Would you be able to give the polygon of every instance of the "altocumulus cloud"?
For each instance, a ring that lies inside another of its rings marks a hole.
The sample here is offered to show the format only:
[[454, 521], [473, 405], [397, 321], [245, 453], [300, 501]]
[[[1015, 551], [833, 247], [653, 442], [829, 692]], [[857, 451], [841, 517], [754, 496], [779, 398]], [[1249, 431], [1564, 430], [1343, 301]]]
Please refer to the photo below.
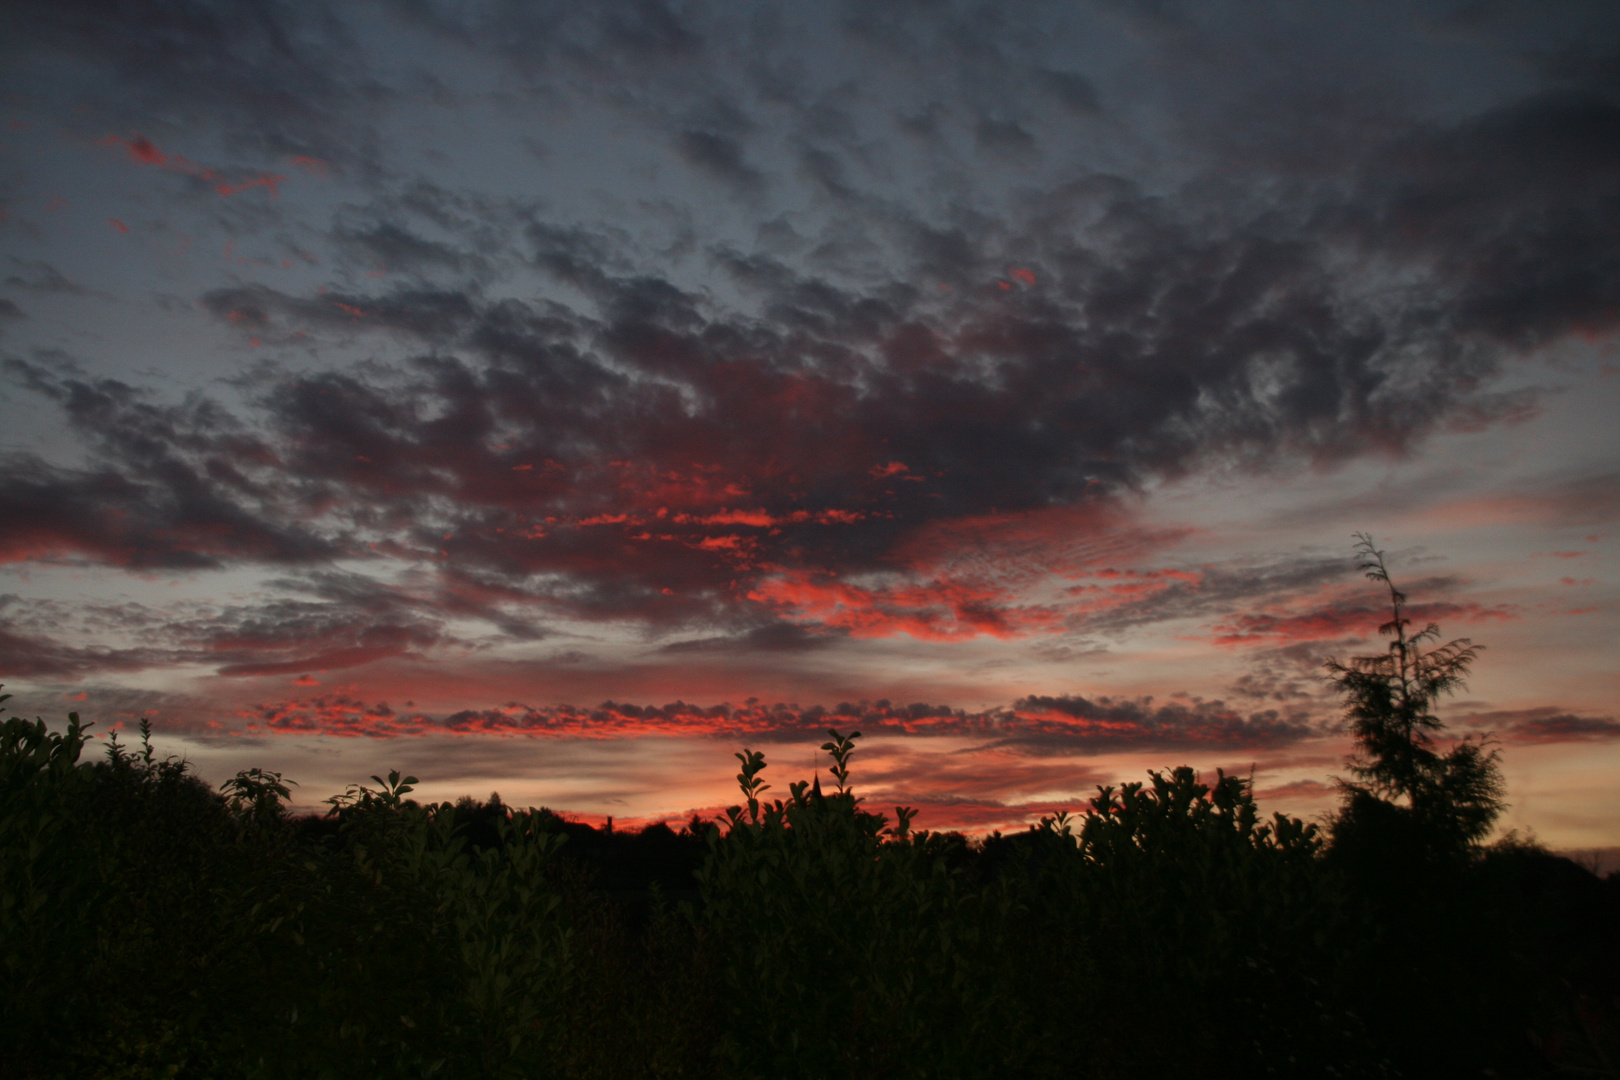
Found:
[[[1144, 512], [1161, 486], [1212, 474], [1252, 477], [1412, 460], [1445, 436], [1530, 424], [1552, 399], [1520, 363], [1620, 327], [1620, 29], [1610, 7], [1574, 3], [1536, 15], [1491, 7], [1335, 5], [1283, 22], [1248, 4], [756, 5], [746, 18], [714, 2], [261, 5], [219, 0], [162, 8], [19, 0], [0, 14], [11, 161], [0, 227], [21, 246], [0, 274], [3, 388], [19, 426], [0, 463], [0, 561], [13, 571], [131, 581], [229, 581], [219, 600], [80, 604], [18, 593], [0, 643], [8, 675], [56, 682], [168, 668], [199, 670], [258, 702], [235, 719], [266, 733], [804, 736], [835, 720], [887, 733], [978, 738], [1004, 755], [1288, 748], [1331, 730], [1309, 668], [1366, 638], [1378, 612], [1336, 558], [1288, 554], [1251, 561], [1170, 559], [1199, 529]], [[1007, 692], [1002, 707], [520, 704], [427, 711], [366, 686], [274, 697], [290, 677], [388, 670], [547, 642], [548, 658], [630, 642], [670, 666], [745, 656], [789, 667], [882, 640], [942, 651], [1050, 639], [1100, 655], [1100, 640], [1173, 624], [1202, 645], [1245, 650], [1251, 669], [1229, 693], [1264, 710], [1186, 698]], [[1446, 503], [1424, 488], [1378, 498], [1594, 530], [1617, 519], [1612, 470]], [[1465, 575], [1413, 577], [1419, 620], [1509, 627], [1533, 616], [1523, 605], [1467, 596]], [[1608, 740], [1612, 719], [1553, 707], [1501, 719], [1504, 739]]]

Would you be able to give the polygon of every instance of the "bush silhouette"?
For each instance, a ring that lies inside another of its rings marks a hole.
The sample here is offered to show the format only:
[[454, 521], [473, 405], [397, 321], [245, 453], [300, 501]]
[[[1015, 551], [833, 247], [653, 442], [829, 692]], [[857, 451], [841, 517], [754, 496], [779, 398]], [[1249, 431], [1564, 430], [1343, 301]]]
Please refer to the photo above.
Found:
[[913, 828], [913, 811], [872, 812], [852, 786], [857, 735], [829, 732], [835, 791], [796, 781], [774, 800], [762, 752], [739, 752], [741, 801], [719, 821], [612, 832], [498, 800], [418, 805], [412, 777], [389, 772], [334, 799], [325, 817], [293, 818], [285, 809], [292, 783], [275, 773], [248, 769], [211, 791], [180, 761], [112, 741], [102, 762], [81, 762], [88, 728], [73, 715], [62, 732], [13, 718], [0, 727], [0, 1065], [7, 1077], [825, 1077], [1106, 1077], [1129, 1070], [1210, 1076], [1554, 1075], [1561, 1068], [1600, 1073], [1619, 1050], [1611, 1001], [1620, 964], [1620, 886], [1525, 842], [1460, 843], [1369, 774], [1347, 792], [1325, 848], [1315, 827], [1281, 814], [1262, 819], [1247, 779], [1175, 767], [1097, 794], [1075, 812], [979, 842]]

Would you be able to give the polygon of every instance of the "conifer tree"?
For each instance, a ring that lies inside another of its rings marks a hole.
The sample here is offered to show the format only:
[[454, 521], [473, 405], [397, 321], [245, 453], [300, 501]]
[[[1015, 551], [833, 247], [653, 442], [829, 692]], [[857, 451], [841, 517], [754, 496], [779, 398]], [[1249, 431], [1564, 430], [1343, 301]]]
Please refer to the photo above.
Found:
[[1498, 749], [1488, 749], [1490, 736], [1463, 738], [1444, 751], [1435, 741], [1445, 727], [1434, 711], [1439, 698], [1460, 688], [1481, 648], [1465, 637], [1424, 650], [1425, 644], [1439, 641], [1440, 629], [1433, 622], [1414, 634], [1405, 612], [1408, 597], [1392, 583], [1383, 556], [1369, 535], [1357, 533], [1358, 567], [1368, 579], [1388, 587], [1393, 617], [1378, 630], [1391, 640], [1384, 654], [1352, 658], [1348, 664], [1328, 660], [1329, 677], [1343, 697], [1357, 748], [1348, 765], [1356, 780], [1340, 780], [1347, 815], [1369, 798], [1400, 808], [1432, 843], [1459, 851], [1482, 840], [1505, 807]]

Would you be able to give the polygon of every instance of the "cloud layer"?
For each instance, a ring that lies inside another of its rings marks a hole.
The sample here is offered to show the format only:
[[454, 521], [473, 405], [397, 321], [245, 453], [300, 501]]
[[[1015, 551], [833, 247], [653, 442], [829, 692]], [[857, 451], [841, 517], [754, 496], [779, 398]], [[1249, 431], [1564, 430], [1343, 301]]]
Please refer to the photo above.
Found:
[[[1491, 5], [1327, 5], [1287, 21], [1249, 4], [796, 5], [480, 3], [102, 5], [24, 0], [0, 13], [6, 115], [0, 145], [0, 390], [11, 428], [0, 450], [0, 674], [44, 686], [182, 670], [233, 690], [212, 721], [298, 734], [800, 737], [834, 715], [884, 733], [973, 737], [1010, 755], [1293, 746], [1332, 733], [1320, 661], [1363, 647], [1381, 613], [1307, 521], [1244, 558], [1196, 555], [1210, 523], [1155, 512], [1157, 492], [1212, 476], [1266, 479], [1423, 460], [1448, 438], [1505, 436], [1544, 415], [1558, 396], [1530, 365], [1611, 341], [1620, 321], [1620, 19], [1598, 2], [1529, 14]], [[586, 658], [609, 680], [629, 662], [720, 671], [743, 661], [812, 675], [875, 648], [895, 657], [1092, 656], [1151, 628], [1238, 666], [1216, 703], [1162, 695], [1211, 687], [1205, 671], [1108, 693], [1032, 685], [990, 707], [600, 705], [404, 706], [381, 674]], [[1604, 544], [1618, 513], [1612, 461], [1530, 489], [1377, 491], [1372, 504], [1446, 520], [1528, 521]], [[1486, 595], [1466, 573], [1411, 573], [1416, 619], [1510, 631], [1542, 616], [1515, 594]], [[1553, 704], [1501, 710], [1503, 739], [1547, 743], [1612, 739], [1606, 714]], [[130, 582], [141, 598], [72, 595], [73, 581]], [[1602, 589], [1596, 569], [1567, 588]]]

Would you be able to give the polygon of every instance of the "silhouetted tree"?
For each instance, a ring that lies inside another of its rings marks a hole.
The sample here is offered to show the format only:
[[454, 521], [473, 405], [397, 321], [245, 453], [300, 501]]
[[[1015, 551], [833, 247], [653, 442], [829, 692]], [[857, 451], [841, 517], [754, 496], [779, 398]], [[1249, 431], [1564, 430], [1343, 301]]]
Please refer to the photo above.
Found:
[[1391, 581], [1383, 556], [1369, 535], [1357, 533], [1358, 570], [1388, 588], [1393, 617], [1378, 629], [1390, 639], [1386, 653], [1353, 658], [1348, 664], [1328, 660], [1329, 677], [1344, 698], [1358, 749], [1348, 765], [1356, 780], [1339, 782], [1347, 798], [1341, 824], [1349, 824], [1346, 818], [1407, 818], [1428, 844], [1460, 851], [1484, 838], [1505, 806], [1498, 750], [1488, 749], [1489, 737], [1462, 739], [1443, 752], [1434, 739], [1445, 727], [1433, 710], [1440, 696], [1460, 688], [1481, 647], [1464, 638], [1424, 650], [1424, 643], [1439, 641], [1440, 629], [1433, 622], [1414, 634], [1404, 609], [1408, 598]]

